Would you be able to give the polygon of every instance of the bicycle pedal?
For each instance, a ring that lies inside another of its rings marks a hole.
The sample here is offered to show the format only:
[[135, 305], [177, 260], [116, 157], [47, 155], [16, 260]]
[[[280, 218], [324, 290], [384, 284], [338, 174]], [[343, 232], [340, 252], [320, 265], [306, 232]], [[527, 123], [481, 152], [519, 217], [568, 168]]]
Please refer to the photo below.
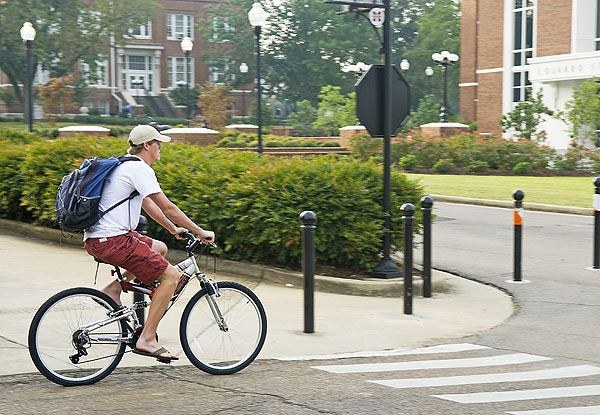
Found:
[[157, 357], [159, 358], [156, 358], [157, 361], [161, 363], [168, 364], [170, 364], [172, 360], [173, 359], [168, 359]]

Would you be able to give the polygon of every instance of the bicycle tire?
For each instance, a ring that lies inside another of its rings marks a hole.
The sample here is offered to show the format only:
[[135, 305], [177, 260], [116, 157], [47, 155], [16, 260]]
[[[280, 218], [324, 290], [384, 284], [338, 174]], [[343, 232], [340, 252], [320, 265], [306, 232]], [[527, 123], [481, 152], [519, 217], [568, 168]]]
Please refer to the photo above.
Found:
[[[107, 318], [107, 312], [116, 310], [120, 307], [107, 295], [95, 289], [80, 287], [65, 290], [54, 295], [43, 304], [36, 313], [30, 326], [28, 337], [29, 352], [33, 362], [42, 375], [53, 382], [66, 386], [88, 385], [100, 381], [111, 373], [121, 361], [126, 346], [124, 342], [114, 343], [91, 342], [85, 346], [88, 356], [82, 356], [83, 360], [75, 363], [68, 357], [78, 353], [74, 343], [74, 332], [84, 325]], [[122, 337], [127, 337], [127, 328], [124, 320], [118, 320], [93, 332], [93, 334], [118, 334]]]
[[217, 282], [220, 294], [217, 302], [228, 327], [228, 331], [222, 331], [216, 322], [207, 300], [207, 291], [203, 289], [196, 293], [187, 304], [182, 315], [180, 326], [180, 338], [183, 349], [186, 355], [195, 366], [209, 374], [222, 375], [235, 373], [243, 369], [253, 362], [264, 345], [267, 329], [266, 313], [262, 304], [256, 295], [248, 288], [238, 283], [226, 281]]

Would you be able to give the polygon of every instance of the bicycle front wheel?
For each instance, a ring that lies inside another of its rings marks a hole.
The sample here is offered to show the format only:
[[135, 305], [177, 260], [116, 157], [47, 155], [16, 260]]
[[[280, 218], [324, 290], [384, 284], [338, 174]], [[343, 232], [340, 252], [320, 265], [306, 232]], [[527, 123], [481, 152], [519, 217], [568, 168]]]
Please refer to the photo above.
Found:
[[53, 296], [42, 305], [35, 315], [30, 327], [28, 339], [29, 351], [34, 364], [41, 373], [50, 380], [61, 385], [70, 386], [92, 384], [104, 378], [114, 370], [122, 358], [125, 347], [123, 339], [127, 337], [127, 329], [124, 320], [119, 320], [98, 328], [88, 330], [82, 329], [94, 323], [108, 319], [107, 313], [119, 309], [118, 305], [107, 295], [97, 290], [82, 287], [65, 290]]
[[217, 282], [220, 296], [215, 298], [216, 304], [224, 319], [225, 327], [220, 327], [211, 308], [207, 292], [203, 289], [194, 295], [187, 305], [183, 313], [180, 328], [180, 339], [184, 352], [193, 364], [200, 369], [211, 374], [230, 374], [240, 371], [251, 363], [259, 353], [264, 343], [266, 336], [267, 324], [265, 310], [257, 296], [249, 288], [234, 282]]

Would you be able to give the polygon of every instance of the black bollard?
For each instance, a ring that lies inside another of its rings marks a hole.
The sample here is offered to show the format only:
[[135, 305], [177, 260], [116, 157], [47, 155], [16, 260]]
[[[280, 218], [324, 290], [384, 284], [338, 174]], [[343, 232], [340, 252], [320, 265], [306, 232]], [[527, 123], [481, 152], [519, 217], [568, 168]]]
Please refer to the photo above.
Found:
[[518, 282], [522, 281], [522, 217], [521, 213], [522, 209], [522, 201], [524, 197], [524, 191], [517, 189], [513, 193], [515, 207], [514, 212], [514, 257], [513, 280]]
[[[147, 224], [147, 218], [142, 215], [140, 215], [138, 226], [136, 227], [136, 231], [143, 235], [147, 234], [146, 228]], [[136, 313], [139, 321], [142, 326], [145, 322], [145, 309], [141, 308], [136, 310]], [[133, 292], [133, 303], [144, 301], [144, 294], [137, 292]]]
[[593, 269], [600, 269], [600, 177], [596, 177], [594, 180], [595, 190], [594, 198], [593, 202], [594, 214], [594, 256]]
[[304, 274], [304, 333], [314, 333], [314, 289], [315, 285], [314, 281], [315, 265], [315, 230], [317, 221], [317, 217], [315, 213], [311, 211], [303, 211], [300, 215], [302, 238], [303, 276]]
[[403, 210], [404, 220], [404, 314], [412, 314], [413, 290], [413, 225], [415, 209], [414, 205], [407, 203], [402, 205], [401, 209]]
[[430, 196], [425, 196], [421, 198], [421, 209], [423, 213], [423, 297], [428, 298], [432, 296], [431, 283], [431, 218], [434, 199]]

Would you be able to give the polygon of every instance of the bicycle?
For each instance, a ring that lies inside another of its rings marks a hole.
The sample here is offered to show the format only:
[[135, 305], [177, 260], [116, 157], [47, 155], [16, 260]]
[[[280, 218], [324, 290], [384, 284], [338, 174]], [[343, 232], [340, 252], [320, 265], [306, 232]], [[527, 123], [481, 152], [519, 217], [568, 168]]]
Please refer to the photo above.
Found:
[[[98, 290], [84, 287], [66, 289], [54, 295], [43, 304], [36, 313], [31, 324], [28, 337], [29, 350], [33, 362], [42, 375], [59, 385], [70, 386], [93, 384], [105, 378], [117, 367], [128, 347], [133, 350], [143, 328], [136, 312], [150, 306], [147, 300], [135, 301], [132, 306], [118, 306], [112, 298]], [[265, 310], [259, 299], [250, 289], [239, 283], [227, 281], [216, 281], [201, 272], [194, 251], [199, 247], [203, 247], [198, 255], [198, 260], [208, 246], [189, 232], [183, 232], [182, 236], [188, 239], [186, 246], [187, 258], [175, 265], [183, 273], [167, 308], [167, 312], [178, 299], [192, 277], [196, 277], [200, 284], [200, 289], [188, 302], [182, 314], [179, 330], [180, 341], [186, 356], [198, 368], [210, 374], [220, 375], [236, 373], [252, 363], [262, 348], [266, 337], [267, 323]], [[151, 298], [157, 283], [148, 285], [136, 280], [127, 281], [122, 275], [119, 267], [115, 266], [113, 272], [117, 277], [124, 292], [132, 291], [147, 295]], [[158, 361], [165, 363], [171, 362], [157, 357]], [[216, 273], [216, 255], [213, 269]]]

